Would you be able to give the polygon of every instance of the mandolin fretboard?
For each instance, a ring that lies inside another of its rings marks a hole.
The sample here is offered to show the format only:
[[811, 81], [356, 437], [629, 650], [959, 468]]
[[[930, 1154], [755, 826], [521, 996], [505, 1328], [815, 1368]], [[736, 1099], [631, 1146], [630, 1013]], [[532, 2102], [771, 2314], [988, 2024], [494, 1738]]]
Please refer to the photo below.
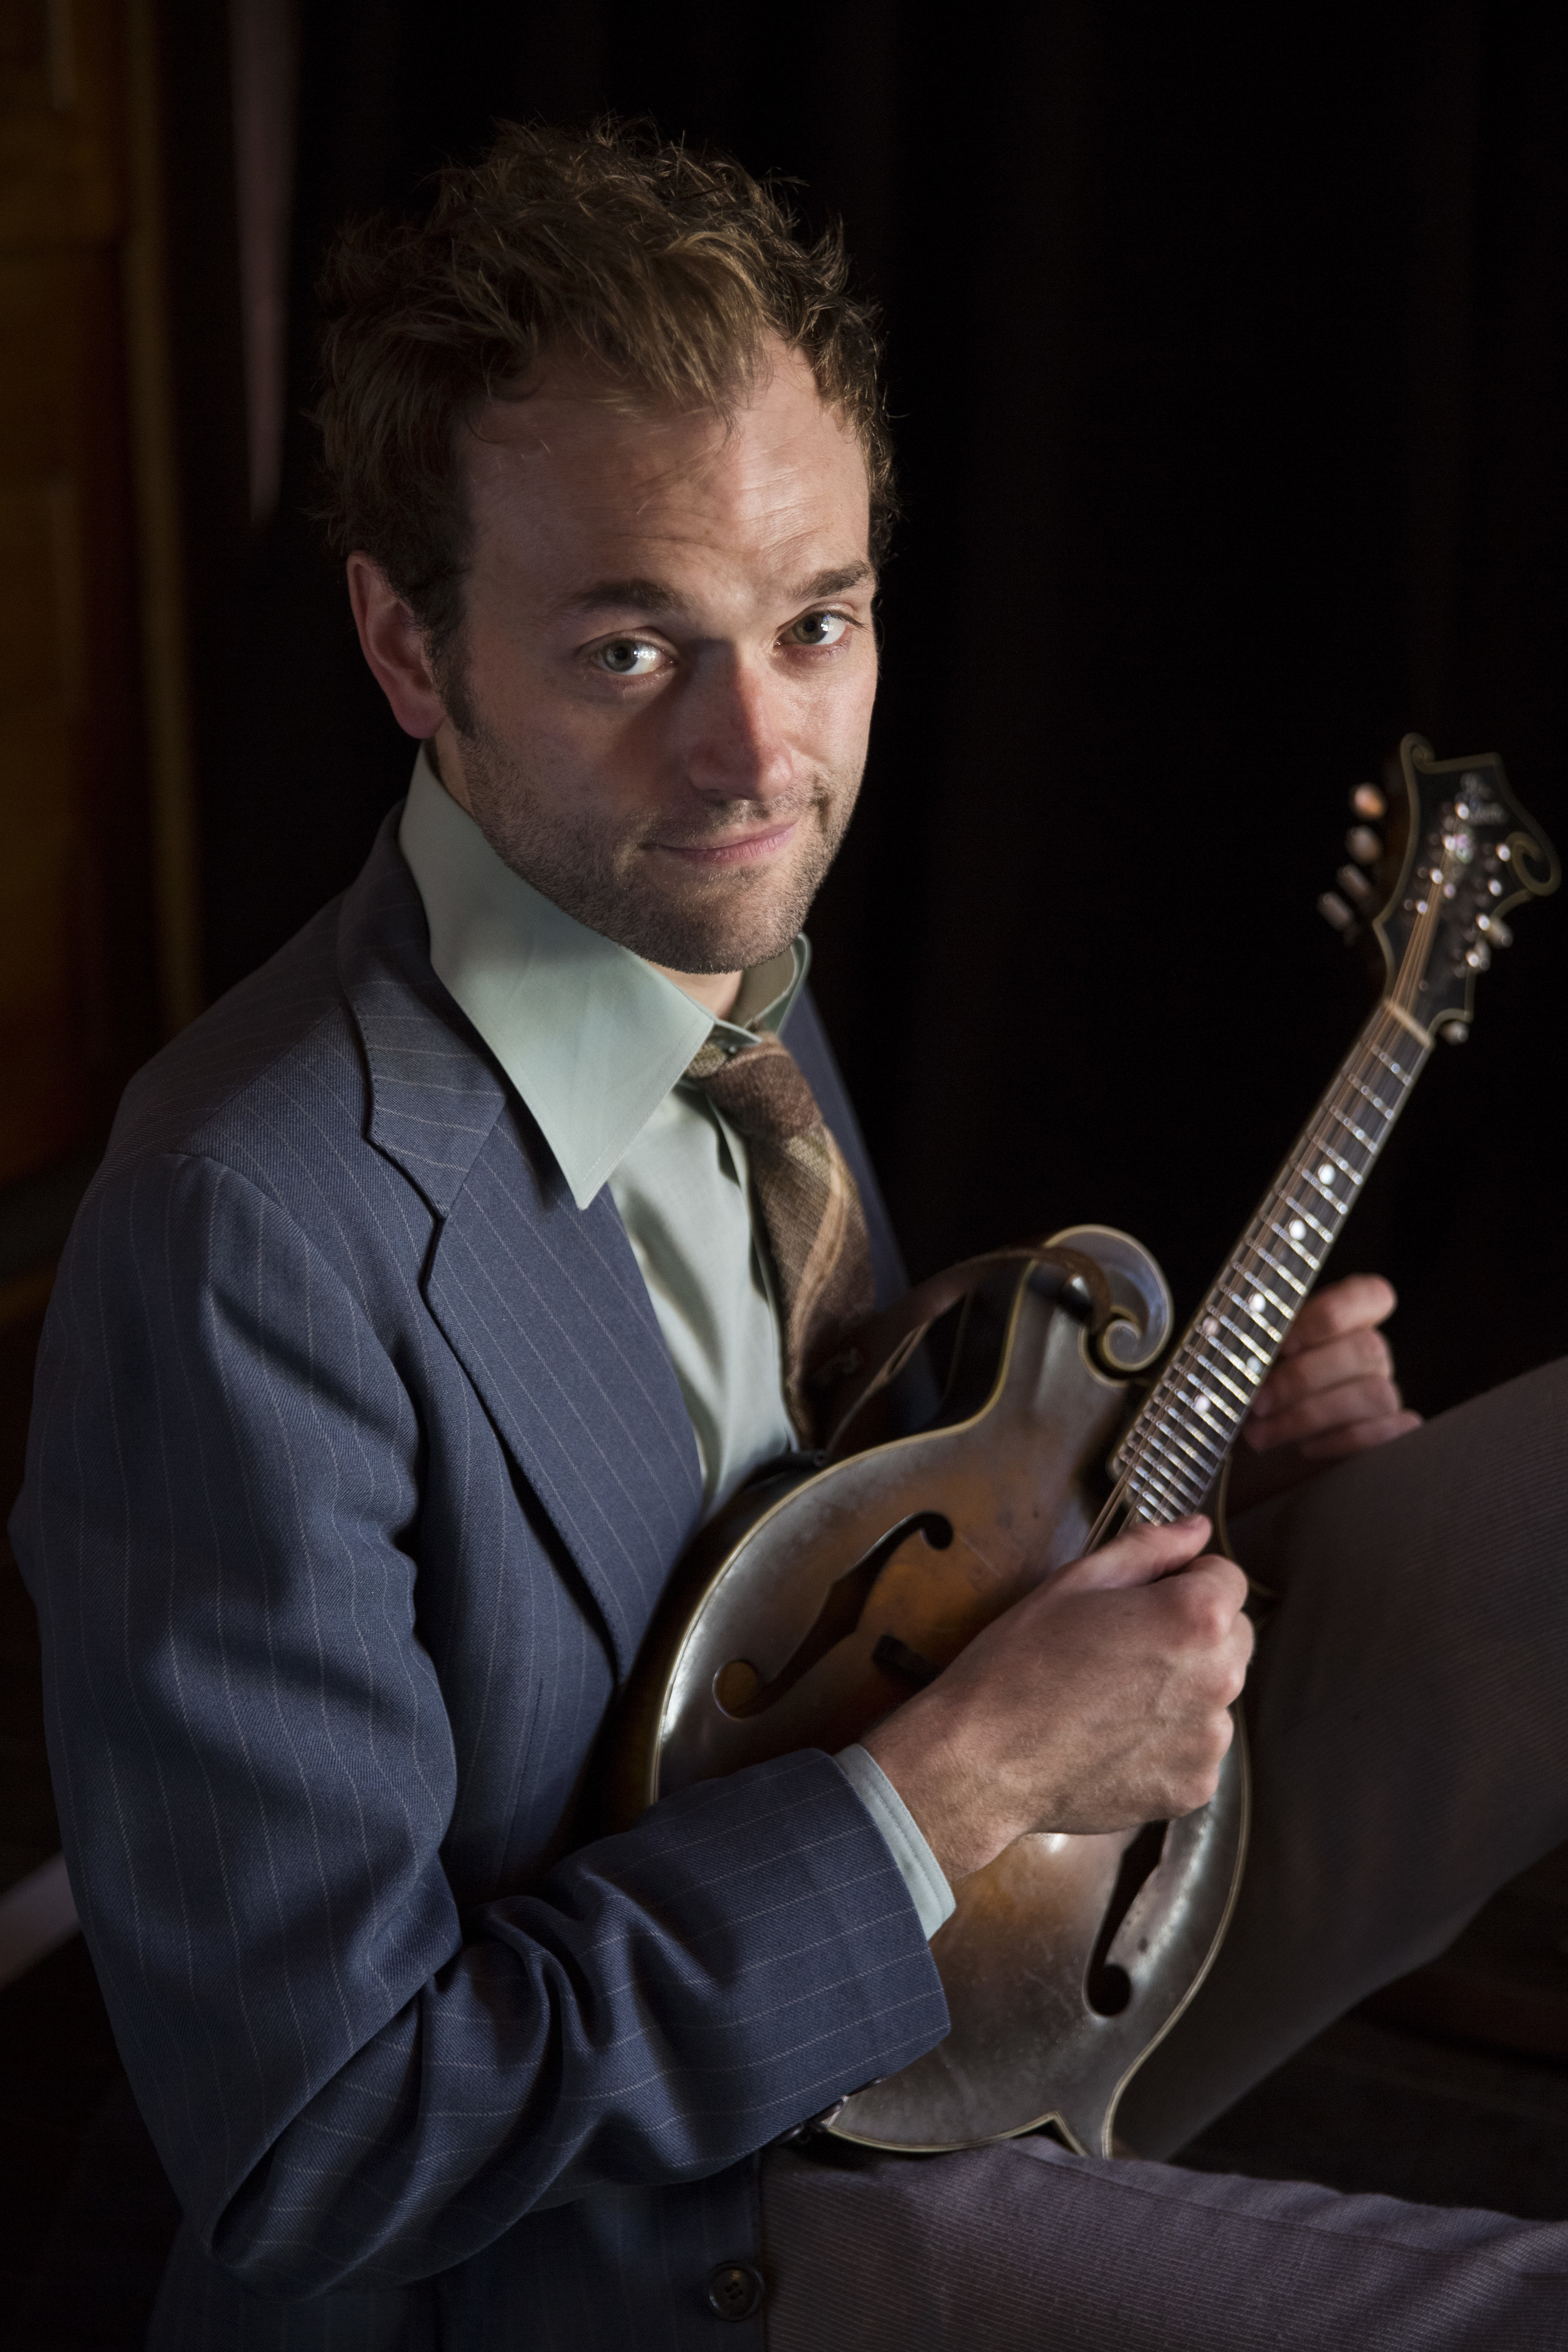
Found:
[[1384, 1003], [1373, 1013], [1197, 1311], [1111, 1461], [1119, 1495], [1133, 1517], [1166, 1524], [1205, 1506], [1252, 1402], [1394, 1124], [1431, 1047]]

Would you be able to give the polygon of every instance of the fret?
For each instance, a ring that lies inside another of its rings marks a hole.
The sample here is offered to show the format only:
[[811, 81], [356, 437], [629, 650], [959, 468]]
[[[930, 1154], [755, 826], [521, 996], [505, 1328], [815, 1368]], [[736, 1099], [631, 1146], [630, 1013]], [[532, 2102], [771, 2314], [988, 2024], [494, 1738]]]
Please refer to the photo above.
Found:
[[1406, 1090], [1413, 1080], [1415, 1073], [1406, 1073], [1400, 1065], [1376, 1046], [1369, 1046], [1368, 1050], [1373, 1057], [1401, 1081], [1401, 1087]]
[[[1225, 1449], [1223, 1444], [1216, 1449], [1209, 1445], [1203, 1454], [1187, 1443], [1175, 1428], [1167, 1424], [1164, 1440], [1166, 1444], [1174, 1445], [1208, 1480], [1216, 1475]], [[1213, 1459], [1206, 1458], [1206, 1454], [1213, 1454]], [[1205, 1431], [1205, 1438], [1212, 1433]]]
[[1228, 1414], [1230, 1410], [1223, 1397], [1209, 1397], [1202, 1382], [1211, 1380], [1216, 1387], [1227, 1389], [1236, 1393], [1233, 1385], [1218, 1369], [1206, 1364], [1199, 1349], [1184, 1354], [1178, 1366], [1172, 1367], [1178, 1386], [1182, 1380], [1207, 1402]]
[[1193, 1507], [1193, 1502], [1185, 1491], [1162, 1480], [1152, 1469], [1147, 1460], [1143, 1458], [1128, 1474], [1128, 1483], [1136, 1492], [1140, 1487], [1170, 1517], [1181, 1517]]
[[[1204, 1319], [1204, 1339], [1211, 1349], [1222, 1331], [1227, 1331], [1244, 1346], [1248, 1345], [1226, 1315], [1207, 1315]], [[1249, 1401], [1245, 1390], [1226, 1379], [1216, 1363], [1213, 1370], [1213, 1377], [1222, 1388], [1227, 1388], [1241, 1406], [1241, 1412], [1245, 1412]], [[1207, 1327], [1213, 1323], [1213, 1331]]]
[[[1252, 1380], [1261, 1369], [1255, 1354], [1248, 1357], [1245, 1361], [1231, 1353], [1229, 1349], [1223, 1348], [1216, 1338], [1209, 1341], [1209, 1346], [1222, 1355], [1245, 1380]], [[1223, 1380], [1225, 1375], [1216, 1372], [1215, 1378]], [[1242, 1393], [1233, 1388], [1233, 1393]]]
[[1342, 1112], [1336, 1110], [1331, 1114], [1339, 1125], [1355, 1140], [1370, 1150], [1374, 1150], [1378, 1148], [1377, 1143]]
[[1321, 1199], [1331, 1203], [1337, 1211], [1344, 1206], [1331, 1190], [1331, 1185], [1320, 1180], [1316, 1170], [1303, 1167], [1297, 1171], [1303, 1181], [1311, 1185], [1319, 1193]]
[[[1194, 1439], [1205, 1444], [1217, 1433], [1205, 1424], [1202, 1416], [1192, 1410], [1182, 1398], [1173, 1396], [1167, 1400], [1163, 1419], [1163, 1441], [1171, 1443], [1190, 1454], [1191, 1447], [1188, 1441]], [[1219, 1449], [1223, 1452], [1223, 1439]]]
[[1173, 1468], [1167, 1456], [1151, 1444], [1129, 1463], [1129, 1475], [1139, 1478], [1154, 1493], [1163, 1488], [1168, 1497], [1182, 1502], [1190, 1481], [1189, 1475], [1178, 1465]]
[[1354, 1185], [1359, 1188], [1362, 1178], [1351, 1164], [1326, 1144], [1322, 1145], [1322, 1158], [1331, 1162]]
[[[1226, 1322], [1221, 1327], [1231, 1334], [1247, 1351], [1242, 1359], [1236, 1358], [1215, 1339], [1208, 1343], [1232, 1363], [1247, 1385], [1239, 1390], [1231, 1382], [1224, 1382], [1249, 1410], [1251, 1396], [1266, 1370], [1266, 1360], [1255, 1344], [1235, 1331], [1230, 1323]], [[1225, 1374], [1216, 1372], [1216, 1378], [1225, 1381]]]
[[1309, 1286], [1300, 1281], [1270, 1253], [1259, 1244], [1256, 1253], [1279, 1278], [1289, 1285], [1298, 1295], [1298, 1299], [1304, 1299]]
[[[1284, 1330], [1277, 1331], [1267, 1320], [1260, 1310], [1255, 1311], [1249, 1304], [1239, 1304], [1238, 1311], [1245, 1315], [1257, 1329], [1264, 1333], [1270, 1346], [1277, 1347], [1283, 1341]], [[1288, 1314], [1285, 1318], [1287, 1327], [1290, 1318]]]
[[1426, 1054], [1425, 1046], [1412, 1066], [1412, 1045], [1396, 1011], [1378, 1006], [1324, 1094], [1258, 1211], [1122, 1440], [1112, 1465], [1124, 1503], [1142, 1516], [1165, 1521], [1189, 1511], [1207, 1494], [1363, 1184], [1384, 1145]]
[[1166, 1499], [1175, 1501], [1179, 1512], [1192, 1508], [1197, 1496], [1207, 1490], [1215, 1474], [1211, 1469], [1196, 1473], [1185, 1465], [1174, 1462], [1164, 1452], [1155, 1452], [1142, 1457], [1135, 1466], [1139, 1475], [1152, 1492], [1163, 1492]]
[[1200, 1425], [1196, 1429], [1175, 1420], [1169, 1412], [1163, 1418], [1159, 1442], [1163, 1450], [1161, 1457], [1170, 1475], [1196, 1480], [1205, 1489], [1215, 1478], [1229, 1439]]
[[1147, 1522], [1163, 1525], [1185, 1515], [1188, 1507], [1184, 1498], [1172, 1498], [1163, 1496], [1156, 1491], [1129, 1488], [1136, 1503], [1139, 1517]]
[[[1370, 1087], [1365, 1087], [1353, 1077], [1347, 1077], [1340, 1091], [1348, 1096], [1361, 1096], [1361, 1101], [1373, 1105], [1373, 1109], [1383, 1113], [1383, 1096], [1373, 1093]], [[1350, 1127], [1350, 1120], [1337, 1103], [1331, 1103], [1331, 1118], [1335, 1118], [1342, 1127]]]
[[1138, 1496], [1148, 1517], [1159, 1523], [1167, 1524], [1172, 1520], [1185, 1516], [1197, 1507], [1200, 1496], [1185, 1489], [1173, 1491], [1156, 1483], [1146, 1483], [1142, 1476], [1130, 1475], [1127, 1482], [1128, 1490]]
[[[1286, 1301], [1275, 1297], [1260, 1279], [1253, 1278], [1248, 1286], [1248, 1296], [1241, 1303], [1246, 1313], [1262, 1328], [1268, 1328], [1262, 1317], [1262, 1306], [1268, 1306], [1289, 1321], [1292, 1310]], [[1270, 1337], [1278, 1340], [1284, 1333], [1276, 1334], [1270, 1331]]]
[[1358, 1079], [1352, 1082], [1355, 1091], [1374, 1107], [1385, 1121], [1395, 1116], [1400, 1105], [1388, 1103], [1373, 1087]]
[[1290, 1224], [1282, 1223], [1278, 1219], [1271, 1221], [1268, 1229], [1284, 1244], [1288, 1245], [1299, 1260], [1315, 1275], [1321, 1262], [1320, 1258], [1315, 1258], [1304, 1245], [1304, 1235], [1308, 1221], [1298, 1213], [1290, 1223], [1302, 1226], [1302, 1234], [1300, 1238], [1292, 1233]]
[[[1170, 1399], [1167, 1410], [1167, 1428], [1171, 1427], [1173, 1416], [1183, 1416], [1176, 1425], [1190, 1436], [1196, 1436], [1205, 1441], [1217, 1440], [1217, 1453], [1222, 1455], [1230, 1433], [1228, 1426], [1218, 1425], [1187, 1398], [1177, 1396]], [[1209, 1410], [1216, 1415], [1224, 1413], [1226, 1424], [1237, 1424], [1239, 1420], [1229, 1406], [1216, 1401]]]

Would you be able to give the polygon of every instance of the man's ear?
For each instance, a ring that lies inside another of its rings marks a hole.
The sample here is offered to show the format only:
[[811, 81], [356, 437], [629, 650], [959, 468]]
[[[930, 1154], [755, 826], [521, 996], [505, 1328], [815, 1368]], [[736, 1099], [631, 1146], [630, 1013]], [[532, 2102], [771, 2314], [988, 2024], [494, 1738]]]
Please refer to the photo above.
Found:
[[408, 604], [395, 593], [378, 565], [363, 551], [355, 551], [347, 558], [347, 576], [351, 603], [364, 658], [385, 694], [397, 722], [407, 734], [422, 740], [434, 736], [447, 719], [446, 709], [427, 658], [424, 632]]

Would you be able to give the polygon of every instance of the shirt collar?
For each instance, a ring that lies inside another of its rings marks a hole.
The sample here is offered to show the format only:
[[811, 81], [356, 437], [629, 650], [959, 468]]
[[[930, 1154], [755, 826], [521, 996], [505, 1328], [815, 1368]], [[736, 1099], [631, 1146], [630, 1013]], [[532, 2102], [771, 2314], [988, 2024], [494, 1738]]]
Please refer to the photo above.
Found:
[[421, 746], [397, 836], [426, 909], [433, 968], [529, 1107], [582, 1210], [585, 1209], [710, 1036], [733, 1052], [752, 1041], [758, 1029], [781, 1029], [805, 982], [810, 953], [804, 935], [778, 956], [747, 972], [731, 1018], [720, 1022], [642, 959], [575, 920], [504, 865], [468, 814], [447, 793]]

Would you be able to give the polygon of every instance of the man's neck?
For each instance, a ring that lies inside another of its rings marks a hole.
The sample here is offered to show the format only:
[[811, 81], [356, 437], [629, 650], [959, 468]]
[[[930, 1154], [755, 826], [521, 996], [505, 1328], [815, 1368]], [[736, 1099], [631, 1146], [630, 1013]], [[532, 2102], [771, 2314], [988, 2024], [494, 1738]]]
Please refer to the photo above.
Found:
[[652, 966], [716, 1018], [726, 1019], [733, 1010], [741, 993], [744, 974], [740, 971], [720, 974], [691, 974], [656, 965]]

